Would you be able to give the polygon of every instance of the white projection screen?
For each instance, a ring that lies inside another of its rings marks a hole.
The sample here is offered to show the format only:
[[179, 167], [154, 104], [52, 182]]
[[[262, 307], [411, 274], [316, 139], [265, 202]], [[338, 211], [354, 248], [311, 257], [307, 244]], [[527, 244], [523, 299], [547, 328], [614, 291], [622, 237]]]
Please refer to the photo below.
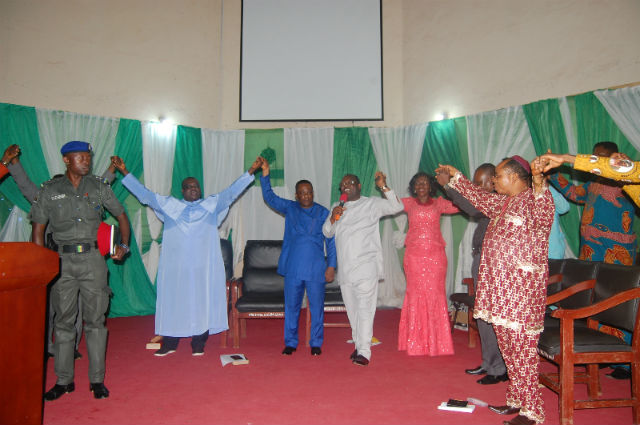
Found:
[[240, 94], [240, 121], [383, 120], [381, 0], [243, 0], [242, 7], [241, 75]]

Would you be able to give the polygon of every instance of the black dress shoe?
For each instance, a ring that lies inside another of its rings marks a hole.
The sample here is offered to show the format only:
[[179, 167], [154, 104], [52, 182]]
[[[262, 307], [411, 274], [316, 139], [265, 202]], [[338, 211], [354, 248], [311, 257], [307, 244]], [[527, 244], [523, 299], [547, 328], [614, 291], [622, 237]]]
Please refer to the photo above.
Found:
[[353, 361], [357, 356], [358, 355], [357, 350], [355, 350], [351, 353], [350, 358]]
[[503, 421], [503, 425], [534, 425], [535, 421], [530, 419], [525, 416], [519, 414], [510, 420], [508, 421]]
[[480, 375], [485, 374], [487, 373], [485, 369], [482, 368], [482, 366], [479, 366], [473, 369], [467, 369], [466, 368], [465, 373], [472, 375]]
[[362, 366], [366, 366], [369, 364], [369, 360], [365, 357], [359, 354], [358, 353], [352, 361], [353, 363], [354, 364]]
[[44, 394], [44, 399], [47, 401], [51, 401], [55, 400], [59, 398], [63, 395], [67, 393], [73, 392], [75, 390], [75, 386], [73, 382], [64, 385], [55, 384], [51, 389]]
[[285, 347], [282, 352], [282, 354], [287, 355], [291, 355], [294, 351], [295, 353], [296, 349], [295, 347], [285, 346]]
[[94, 398], [99, 399], [108, 398], [109, 396], [109, 392], [108, 390], [103, 383], [91, 383], [90, 386], [90, 391], [93, 392]]
[[477, 381], [477, 383], [484, 385], [489, 385], [496, 384], [502, 382], [509, 381], [508, 374], [509, 373], [505, 373], [501, 375], [487, 375]]
[[520, 409], [520, 408], [513, 407], [506, 405], [499, 406], [495, 406], [489, 405], [488, 408], [492, 411], [499, 414], [504, 415], [510, 415], [519, 413]]
[[74, 359], [78, 359], [82, 358], [82, 354], [77, 350], [75, 350], [74, 355]]
[[320, 347], [311, 347], [311, 355], [313, 356], [317, 356], [321, 355], [322, 352]]

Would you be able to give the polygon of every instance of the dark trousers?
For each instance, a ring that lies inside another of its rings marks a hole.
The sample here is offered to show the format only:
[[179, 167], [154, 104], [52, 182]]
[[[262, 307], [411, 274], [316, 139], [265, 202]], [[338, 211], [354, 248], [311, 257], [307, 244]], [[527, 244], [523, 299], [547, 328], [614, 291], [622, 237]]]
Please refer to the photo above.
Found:
[[[209, 336], [209, 332], [208, 330], [203, 333], [199, 335], [195, 335], [191, 337], [191, 346], [193, 351], [203, 351]], [[172, 350], [176, 350], [179, 343], [180, 337], [163, 336], [163, 347]]]

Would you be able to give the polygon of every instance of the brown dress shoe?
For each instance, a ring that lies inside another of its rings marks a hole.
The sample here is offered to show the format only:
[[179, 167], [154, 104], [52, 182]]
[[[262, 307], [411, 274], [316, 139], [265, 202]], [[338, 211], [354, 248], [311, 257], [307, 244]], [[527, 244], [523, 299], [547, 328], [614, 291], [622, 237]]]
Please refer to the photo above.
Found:
[[499, 414], [504, 415], [510, 415], [514, 414], [519, 413], [520, 409], [520, 408], [513, 407], [506, 405], [499, 406], [495, 406], [489, 405], [488, 408], [492, 411]]
[[522, 415], [518, 415], [508, 421], [503, 421], [503, 425], [534, 425], [535, 421], [530, 419], [525, 416]]

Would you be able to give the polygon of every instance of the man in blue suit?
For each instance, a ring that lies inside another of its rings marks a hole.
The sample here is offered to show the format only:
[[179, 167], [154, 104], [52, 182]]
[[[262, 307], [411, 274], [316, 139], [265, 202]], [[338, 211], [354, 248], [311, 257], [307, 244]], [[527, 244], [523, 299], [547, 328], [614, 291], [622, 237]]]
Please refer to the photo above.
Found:
[[322, 232], [322, 226], [330, 212], [326, 208], [314, 202], [313, 187], [309, 181], [303, 180], [296, 183], [296, 201], [287, 200], [279, 197], [272, 191], [269, 174], [270, 171], [268, 161], [262, 158], [262, 166], [261, 187], [264, 200], [272, 209], [285, 216], [285, 229], [282, 249], [278, 264], [278, 273], [285, 277], [284, 293], [285, 297], [285, 347], [281, 354], [290, 355], [298, 348], [298, 323], [303, 296], [306, 289], [311, 316], [310, 346], [312, 355], [320, 355], [323, 341], [325, 283], [334, 281], [336, 262], [336, 250], [333, 238], [325, 238]]

